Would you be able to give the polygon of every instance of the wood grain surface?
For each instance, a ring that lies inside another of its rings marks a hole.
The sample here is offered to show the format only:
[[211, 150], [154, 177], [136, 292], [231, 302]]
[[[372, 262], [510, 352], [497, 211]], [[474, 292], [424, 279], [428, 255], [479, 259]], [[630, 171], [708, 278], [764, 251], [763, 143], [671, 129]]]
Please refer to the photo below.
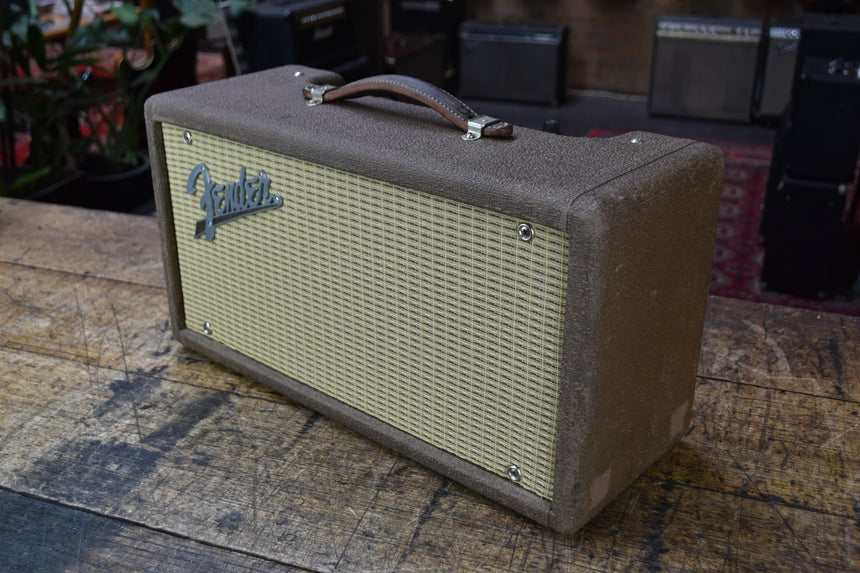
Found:
[[177, 345], [169, 330], [155, 219], [0, 199], [0, 571], [505, 571], [548, 570], [845, 571], [860, 570], [860, 319], [711, 298], [702, 350], [692, 430], [685, 439], [579, 532], [570, 536], [557, 535], [451, 481]]

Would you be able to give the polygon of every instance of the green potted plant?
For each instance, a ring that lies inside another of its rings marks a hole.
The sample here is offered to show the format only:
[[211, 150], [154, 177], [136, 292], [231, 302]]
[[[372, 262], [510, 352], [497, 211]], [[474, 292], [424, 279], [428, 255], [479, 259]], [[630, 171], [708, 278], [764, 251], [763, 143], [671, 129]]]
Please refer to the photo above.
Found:
[[[185, 54], [185, 69], [172, 75], [183, 78], [186, 85], [194, 82], [194, 32], [221, 17], [215, 0], [164, 0], [161, 6], [150, 0], [143, 0], [139, 6], [126, 2], [82, 25], [78, 22], [83, 0], [67, 6], [71, 21], [64, 46], [51, 48], [42, 37], [34, 0], [25, 7], [9, 4], [3, 11], [13, 17], [3, 24], [2, 98], [4, 186], [0, 193], [33, 194], [33, 187], [70, 174], [78, 179], [79, 186], [36, 191], [34, 195], [50, 201], [127, 211], [152, 193], [143, 123], [143, 102], [154, 90], [181, 86], [165, 81], [166, 72]], [[14, 159], [14, 136], [24, 133], [31, 139], [27, 168], [19, 169]]]
[[[87, 112], [82, 115], [82, 128], [88, 143], [78, 163], [86, 173], [86, 192], [103, 207], [124, 210], [151, 196], [151, 183], [144, 130], [143, 103], [153, 91], [190, 85], [195, 82], [194, 70], [196, 51], [195, 32], [219, 18], [218, 8], [213, 0], [173, 0], [160, 6], [144, 1], [137, 7], [129, 2], [115, 6], [108, 12], [115, 21], [110, 24], [102, 17], [78, 28], [71, 36], [67, 48], [72, 51], [95, 44], [113, 46], [116, 51], [105, 78], [91, 72], [81, 88], [81, 96], [89, 102]], [[181, 80], [166, 81], [167, 76]]]
[[88, 143], [78, 138], [74, 124], [86, 104], [80, 96], [81, 81], [74, 70], [88, 63], [92, 47], [80, 45], [74, 48], [58, 50], [47, 44], [42, 34], [38, 13], [34, 0], [24, 3], [4, 2], [0, 6], [0, 105], [0, 161], [2, 168], [0, 175], [0, 195], [31, 195], [35, 190], [60, 185], [78, 177], [77, 159]]

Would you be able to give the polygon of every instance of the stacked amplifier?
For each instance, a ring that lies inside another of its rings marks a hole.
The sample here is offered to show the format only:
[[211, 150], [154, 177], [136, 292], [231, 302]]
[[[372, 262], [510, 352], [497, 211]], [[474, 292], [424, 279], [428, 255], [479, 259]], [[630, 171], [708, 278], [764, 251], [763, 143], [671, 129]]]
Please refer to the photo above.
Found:
[[763, 286], [771, 290], [811, 296], [821, 295], [827, 290], [837, 247], [837, 235], [844, 216], [846, 191], [855, 179], [860, 145], [860, 17], [812, 14], [803, 20], [790, 104], [783, 117], [776, 138], [761, 228], [761, 234], [766, 251], [762, 277]]

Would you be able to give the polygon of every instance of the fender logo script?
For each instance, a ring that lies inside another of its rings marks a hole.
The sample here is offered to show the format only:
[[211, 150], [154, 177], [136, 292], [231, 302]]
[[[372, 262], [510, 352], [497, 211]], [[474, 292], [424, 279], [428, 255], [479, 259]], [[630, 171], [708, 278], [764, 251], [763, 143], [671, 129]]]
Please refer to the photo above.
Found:
[[244, 216], [280, 207], [284, 200], [278, 195], [270, 194], [270, 180], [263, 170], [259, 170], [256, 177], [247, 177], [245, 167], [240, 168], [238, 181], [226, 184], [220, 184], [213, 182], [208, 168], [205, 163], [201, 163], [192, 169], [187, 181], [186, 190], [188, 194], [196, 195], [198, 179], [202, 179], [204, 187], [200, 200], [200, 207], [205, 211], [205, 217], [196, 223], [195, 238], [205, 235], [206, 241], [213, 241], [215, 234], [215, 227]]

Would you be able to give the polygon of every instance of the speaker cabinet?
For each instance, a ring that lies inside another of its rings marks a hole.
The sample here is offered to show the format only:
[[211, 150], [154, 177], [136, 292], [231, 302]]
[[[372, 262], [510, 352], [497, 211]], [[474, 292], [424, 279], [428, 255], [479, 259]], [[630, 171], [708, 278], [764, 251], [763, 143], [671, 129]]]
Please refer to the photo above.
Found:
[[450, 124], [426, 108], [375, 96], [308, 107], [301, 90], [308, 84], [340, 84], [338, 76], [306, 67], [291, 66], [153, 96], [145, 105], [174, 334], [184, 345], [229, 366], [549, 527], [569, 533], [582, 525], [683, 436], [689, 428], [719, 202], [722, 156], [710, 145], [640, 132], [602, 140], [566, 137], [516, 127], [513, 139], [464, 139]]
[[350, 79], [364, 76], [368, 65], [367, 58], [359, 51], [354, 8], [351, 0], [276, 0], [250, 5], [239, 18], [236, 24], [238, 36], [249, 71], [257, 71], [290, 64], [301, 64], [334, 70]]
[[652, 114], [747, 122], [751, 119], [755, 88], [758, 56], [762, 22], [757, 20], [740, 20], [675, 16], [660, 17], [656, 26], [649, 99], [649, 109]]
[[762, 285], [764, 289], [812, 297], [824, 296], [830, 283], [831, 274], [837, 248], [837, 238], [845, 203], [845, 186], [831, 183], [796, 179], [783, 175], [774, 191], [768, 200], [767, 239], [762, 271]]
[[459, 29], [460, 49], [459, 95], [464, 98], [511, 101], [551, 105], [556, 105], [563, 101], [566, 89], [567, 48], [569, 31], [566, 27], [497, 25], [478, 22], [464, 22]]

